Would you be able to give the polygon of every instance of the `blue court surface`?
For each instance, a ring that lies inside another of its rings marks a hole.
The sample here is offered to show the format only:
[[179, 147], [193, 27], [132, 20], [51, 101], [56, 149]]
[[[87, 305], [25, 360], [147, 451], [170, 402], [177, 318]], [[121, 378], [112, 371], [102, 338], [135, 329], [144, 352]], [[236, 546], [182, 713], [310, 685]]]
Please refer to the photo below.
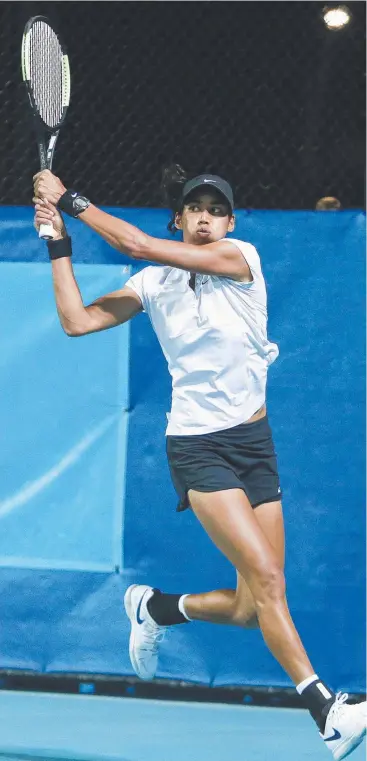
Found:
[[[321, 741], [311, 719], [306, 711], [294, 709], [266, 708], [119, 698], [3, 691], [0, 695], [0, 761], [13, 761], [34, 759], [88, 761], [273, 761], [278, 758], [284, 761], [320, 761], [333, 758]], [[365, 745], [353, 753], [353, 761], [365, 760]]]

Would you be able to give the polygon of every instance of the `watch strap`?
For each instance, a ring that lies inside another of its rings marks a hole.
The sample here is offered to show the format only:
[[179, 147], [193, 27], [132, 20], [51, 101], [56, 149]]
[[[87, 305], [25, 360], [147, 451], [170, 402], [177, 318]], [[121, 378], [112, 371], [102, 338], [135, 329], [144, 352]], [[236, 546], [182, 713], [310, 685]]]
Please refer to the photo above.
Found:
[[79, 217], [79, 214], [86, 210], [90, 204], [90, 201], [85, 197], [80, 194], [76, 191], [70, 189], [65, 192], [60, 198], [56, 206], [63, 212], [75, 218]]

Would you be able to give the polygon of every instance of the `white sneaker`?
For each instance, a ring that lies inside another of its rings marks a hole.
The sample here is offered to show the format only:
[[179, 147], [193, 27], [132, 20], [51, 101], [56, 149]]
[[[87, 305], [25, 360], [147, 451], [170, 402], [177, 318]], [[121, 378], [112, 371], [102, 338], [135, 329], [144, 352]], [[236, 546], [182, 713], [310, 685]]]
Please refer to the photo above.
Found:
[[160, 626], [155, 622], [149, 613], [147, 607], [147, 603], [154, 593], [154, 588], [144, 585], [131, 585], [127, 590], [124, 597], [124, 603], [126, 612], [131, 622], [131, 630], [129, 646], [129, 653], [131, 662], [134, 670], [139, 677], [144, 680], [150, 680], [154, 678], [157, 669], [158, 661], [158, 648], [166, 633], [166, 627]]
[[327, 746], [331, 751], [336, 761], [343, 759], [349, 755], [362, 741], [366, 734], [367, 714], [367, 702], [351, 705], [345, 703], [348, 698], [348, 694], [339, 692], [327, 716], [324, 734], [320, 734]]

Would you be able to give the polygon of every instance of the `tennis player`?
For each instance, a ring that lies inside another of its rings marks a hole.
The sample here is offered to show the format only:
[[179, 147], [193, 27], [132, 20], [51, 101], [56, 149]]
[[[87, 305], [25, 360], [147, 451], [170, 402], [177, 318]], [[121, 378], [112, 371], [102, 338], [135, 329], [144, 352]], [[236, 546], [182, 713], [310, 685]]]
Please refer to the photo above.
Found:
[[[173, 214], [169, 229], [182, 231], [183, 241], [157, 239], [95, 207], [76, 191], [68, 190], [48, 169], [35, 175], [36, 227], [51, 220], [58, 234], [48, 245], [52, 265], [56, 304], [62, 327], [69, 336], [80, 336], [114, 327], [145, 310], [161, 345], [172, 377], [172, 409], [168, 416], [167, 453], [173, 482], [179, 496], [179, 511], [190, 506], [211, 539], [237, 570], [237, 588], [198, 594], [166, 594], [147, 585], [131, 585], [125, 595], [125, 608], [131, 622], [130, 655], [134, 671], [143, 679], [152, 679], [156, 672], [159, 646], [167, 627], [197, 620], [248, 627], [259, 627], [270, 651], [292, 679], [317, 725], [323, 739], [337, 761], [346, 757], [362, 740], [366, 731], [366, 703], [347, 704], [348, 694], [335, 694], [315, 673], [289, 613], [285, 593], [284, 566], [284, 532], [277, 462], [266, 407], [267, 370], [278, 354], [278, 347], [267, 339], [267, 307], [266, 290], [258, 251], [249, 243], [225, 236], [235, 229], [233, 190], [223, 178], [205, 174], [189, 180], [178, 166], [164, 176]], [[55, 204], [58, 209], [80, 219], [116, 248], [135, 260], [153, 262], [162, 267], [147, 266], [130, 278], [124, 288], [100, 298], [85, 308], [71, 265], [71, 243]]]

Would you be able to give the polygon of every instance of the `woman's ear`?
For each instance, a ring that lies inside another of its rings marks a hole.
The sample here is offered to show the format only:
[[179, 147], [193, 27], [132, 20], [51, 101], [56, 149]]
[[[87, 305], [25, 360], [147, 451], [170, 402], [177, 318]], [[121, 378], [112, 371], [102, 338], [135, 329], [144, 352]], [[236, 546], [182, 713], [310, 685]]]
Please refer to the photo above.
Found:
[[182, 230], [182, 217], [181, 213], [177, 212], [176, 211], [175, 217], [174, 224], [175, 222], [175, 227], [180, 230], [181, 228]]
[[228, 228], [228, 232], [232, 232], [234, 230], [235, 226], [235, 217], [236, 216], [232, 215], [229, 221]]

